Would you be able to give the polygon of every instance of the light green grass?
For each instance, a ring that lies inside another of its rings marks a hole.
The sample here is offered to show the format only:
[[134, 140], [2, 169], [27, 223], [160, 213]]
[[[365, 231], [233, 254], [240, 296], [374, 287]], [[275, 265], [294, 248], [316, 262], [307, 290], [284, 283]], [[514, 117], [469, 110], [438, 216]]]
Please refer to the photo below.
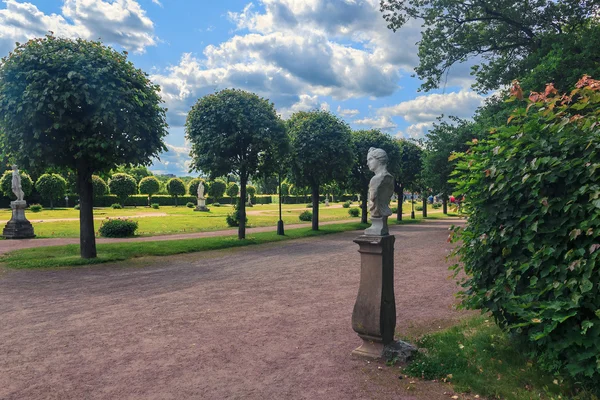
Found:
[[540, 399], [598, 399], [591, 392], [579, 391], [572, 382], [544, 372], [537, 367], [534, 362], [526, 357], [525, 352], [489, 319], [484, 317], [477, 317], [466, 320], [460, 324], [449, 329], [424, 336], [417, 341], [417, 346], [425, 350], [418, 353], [414, 361], [404, 369], [405, 373], [418, 378], [447, 380], [451, 382], [456, 392], [470, 392], [493, 399], [519, 400]]
[[[100, 208], [93, 209], [95, 218], [107, 218], [130, 217], [138, 222], [139, 226], [137, 233], [140, 236], [149, 236], [221, 230], [229, 228], [225, 220], [226, 215], [232, 212], [232, 206], [224, 205], [220, 207], [210, 206], [210, 212], [196, 212], [186, 207], [163, 206], [158, 209], [142, 207], [128, 207], [124, 209]], [[56, 209], [33, 213], [28, 211], [26, 215], [31, 221], [38, 238], [62, 237], [79, 237], [79, 221], [59, 221], [60, 219], [79, 218], [79, 211], [72, 209]], [[256, 205], [246, 210], [251, 213], [260, 212], [260, 215], [248, 215], [249, 227], [271, 226], [276, 224], [278, 218], [278, 205], [273, 203], [268, 205]], [[347, 209], [339, 207], [342, 203], [333, 203], [331, 207], [320, 206], [319, 218], [320, 222], [351, 219]], [[282, 209], [282, 218], [285, 224], [301, 223], [298, 217], [306, 208], [306, 204], [283, 204]], [[0, 209], [0, 220], [10, 220], [10, 210]], [[97, 232], [103, 220], [95, 219], [95, 229]], [[403, 206], [404, 212], [410, 212], [410, 204], [406, 202]], [[142, 216], [165, 212], [166, 216]], [[352, 207], [356, 207], [358, 203], [354, 202]]]

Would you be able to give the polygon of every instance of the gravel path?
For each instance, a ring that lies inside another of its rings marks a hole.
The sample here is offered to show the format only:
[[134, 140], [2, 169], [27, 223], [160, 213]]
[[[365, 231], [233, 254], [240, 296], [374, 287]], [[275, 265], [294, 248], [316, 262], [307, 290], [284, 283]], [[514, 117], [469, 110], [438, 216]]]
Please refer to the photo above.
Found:
[[[351, 313], [358, 288], [359, 272], [359, 254], [352, 240], [359, 231], [237, 249], [158, 258], [138, 259], [127, 263], [54, 270], [0, 270], [0, 399], [312, 399], [429, 399], [449, 399], [450, 387], [442, 384], [416, 381], [411, 390], [406, 390], [409, 379], [398, 380], [399, 368], [351, 357], [351, 351], [361, 343], [351, 327]], [[445, 257], [452, 246], [446, 241], [449, 226], [458, 220], [438, 220], [414, 225], [392, 226], [391, 231], [396, 235], [395, 280], [398, 332], [428, 330], [453, 323], [465, 315], [453, 309], [456, 284], [449, 279]]]

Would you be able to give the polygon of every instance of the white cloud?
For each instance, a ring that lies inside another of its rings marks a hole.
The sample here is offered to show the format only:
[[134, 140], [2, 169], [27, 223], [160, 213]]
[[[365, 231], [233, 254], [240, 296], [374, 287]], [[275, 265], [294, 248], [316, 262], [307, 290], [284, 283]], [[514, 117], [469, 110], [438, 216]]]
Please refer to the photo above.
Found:
[[117, 44], [128, 50], [139, 52], [143, 52], [145, 48], [156, 44], [153, 22], [149, 19], [137, 1], [133, 0], [65, 0], [62, 9], [62, 15], [54, 14], [47, 15], [31, 3], [14, 0], [4, 0], [7, 8], [0, 10], [0, 55], [5, 55], [13, 48], [16, 41], [23, 42], [33, 38], [44, 36], [51, 30], [56, 36], [73, 38], [78, 37], [95, 40], [100, 38], [104, 43]]
[[433, 127], [433, 122], [422, 122], [414, 124], [409, 126], [403, 131], [399, 131], [396, 135], [397, 138], [421, 138], [425, 136], [429, 129]]
[[163, 7], [162, 3], [158, 0], [152, 0], [152, 4], [153, 3], [161, 7]]
[[151, 168], [152, 171], [157, 174], [166, 174], [171, 173], [180, 176], [188, 174], [189, 169], [191, 162], [189, 155], [190, 149], [185, 146], [175, 146], [167, 143], [167, 152], [162, 153], [159, 161], [154, 162]]
[[341, 106], [338, 106], [336, 110], [336, 112], [337, 114], [342, 116], [343, 117], [349, 117], [351, 118], [356, 116], [361, 113], [360, 112], [360, 111], [356, 109], [342, 109]]
[[376, 118], [371, 118], [369, 117], [358, 120], [353, 121], [353, 124], [361, 126], [366, 128], [373, 129], [379, 129], [385, 131], [396, 129], [397, 125], [390, 117], [382, 115]]
[[483, 104], [484, 97], [472, 91], [466, 90], [460, 90], [462, 91], [443, 94], [432, 94], [420, 96], [412, 100], [406, 101], [390, 107], [380, 108], [377, 112], [379, 115], [388, 117], [397, 116], [403, 117], [407, 122], [415, 123], [433, 121], [441, 115], [451, 115], [463, 118], [471, 118], [476, 108]]

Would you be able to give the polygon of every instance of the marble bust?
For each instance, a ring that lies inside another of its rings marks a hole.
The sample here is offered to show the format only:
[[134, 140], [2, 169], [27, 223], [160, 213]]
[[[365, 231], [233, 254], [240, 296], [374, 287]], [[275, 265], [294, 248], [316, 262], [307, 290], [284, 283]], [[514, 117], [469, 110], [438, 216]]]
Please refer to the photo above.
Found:
[[370, 148], [367, 157], [367, 164], [370, 170], [375, 174], [370, 181], [369, 185], [368, 204], [369, 211], [371, 216], [372, 226], [365, 230], [365, 235], [383, 236], [389, 234], [387, 223], [387, 219], [392, 213], [389, 205], [394, 189], [394, 178], [387, 170], [388, 157], [386, 152], [382, 149], [376, 148]]
[[24, 193], [22, 189], [21, 183], [21, 179], [19, 171], [17, 167], [17, 165], [12, 165], [12, 180], [11, 187], [13, 192], [17, 198], [16, 200], [19, 201], [23, 201], [24, 197]]

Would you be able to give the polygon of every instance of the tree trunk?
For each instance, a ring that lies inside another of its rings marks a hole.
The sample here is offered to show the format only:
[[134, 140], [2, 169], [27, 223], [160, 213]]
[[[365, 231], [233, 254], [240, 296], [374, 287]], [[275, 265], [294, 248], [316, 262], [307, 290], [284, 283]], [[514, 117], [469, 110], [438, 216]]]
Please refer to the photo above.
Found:
[[319, 185], [313, 185], [312, 188], [312, 230], [318, 231], [318, 226], [319, 204]]
[[362, 192], [361, 195], [361, 211], [362, 209], [361, 218], [361, 223], [367, 223], [367, 206], [368, 188], [367, 190]]
[[442, 201], [443, 205], [443, 214], [448, 214], [448, 199], [446, 195], [443, 195]]
[[245, 239], [246, 219], [246, 206], [247, 194], [246, 192], [247, 178], [243, 169], [240, 173], [240, 190], [239, 213], [238, 240]]
[[423, 208], [422, 212], [423, 218], [427, 218], [427, 198], [423, 193], [423, 197], [422, 202]]
[[179, 206], [178, 205], [178, 196], [177, 195], [173, 196], [175, 197], [175, 207]]
[[402, 220], [403, 214], [402, 216], [403, 210], [402, 211], [404, 199], [402, 185], [399, 185], [400, 189], [398, 193], [398, 199], [397, 216], [397, 220], [398, 222], [402, 221]]
[[78, 166], [78, 187], [80, 199], [80, 256], [85, 259], [96, 258], [97, 255], [94, 230], [93, 209], [93, 195], [92, 172], [83, 162], [82, 165]]

